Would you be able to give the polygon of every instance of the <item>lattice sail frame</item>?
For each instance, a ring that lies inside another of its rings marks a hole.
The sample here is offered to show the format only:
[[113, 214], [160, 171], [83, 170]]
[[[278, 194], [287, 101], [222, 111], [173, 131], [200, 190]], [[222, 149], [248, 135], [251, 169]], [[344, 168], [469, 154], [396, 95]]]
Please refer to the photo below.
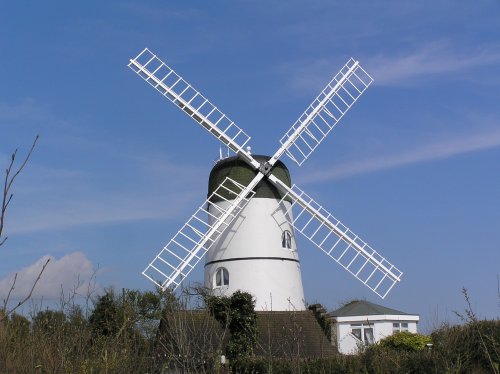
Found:
[[359, 62], [351, 58], [326, 86], [294, 124], [280, 140], [280, 142], [286, 154], [289, 158], [300, 166], [310, 155], [370, 85], [373, 81], [372, 77], [360, 66]]
[[[300, 208], [292, 225], [325, 253], [381, 297], [385, 297], [402, 275], [400, 271], [296, 186], [291, 189], [269, 173], [275, 163], [284, 153], [300, 166], [324, 139], [373, 81], [369, 74], [352, 57], [326, 86], [280, 141], [281, 146], [266, 165], [262, 165], [243, 149], [250, 139], [248, 135], [206, 98], [150, 51], [146, 48], [136, 57], [130, 60], [129, 67], [165, 97], [176, 105], [199, 124], [256, 169], [260, 171], [251, 183], [245, 187], [227, 178], [214, 194], [225, 186], [226, 181], [237, 188], [232, 192], [237, 196], [228, 207], [220, 211], [219, 217], [210, 226], [207, 222], [209, 198], [203, 204], [155, 258], [143, 272], [145, 276], [164, 290], [171, 285], [175, 289], [203, 257], [224, 230], [241, 211], [253, 195], [252, 190], [265, 176], [279, 188], [292, 197], [292, 207]], [[328, 248], [331, 234], [338, 239]], [[340, 243], [345, 246], [340, 254], [338, 250]], [[164, 257], [171, 258], [169, 263]], [[307, 218], [306, 222], [300, 221]]]
[[[287, 215], [290, 216], [290, 212], [293, 208], [293, 217], [292, 226], [324, 252], [328, 256], [334, 260], [369, 288], [383, 299], [400, 279], [403, 273], [372, 248], [362, 239], [294, 184], [291, 189], [280, 202], [280, 209], [284, 209]], [[286, 197], [291, 197], [292, 204], [287, 206], [283, 202]]]
[[[248, 190], [248, 188], [227, 177], [221, 184], [197, 210], [147, 267], [142, 274], [164, 291], [172, 285], [174, 290], [199, 262], [217, 239], [239, 214], [253, 196], [254, 192]], [[230, 204], [213, 204], [214, 197]], [[212, 217], [215, 221], [210, 225], [207, 217]], [[209, 207], [216, 209], [210, 213]]]
[[244, 152], [244, 146], [248, 143], [251, 138], [240, 128], [205, 97], [148, 49], [146, 48], [133, 59], [131, 59], [128, 65], [131, 69], [165, 97], [176, 105], [188, 115], [234, 152]]

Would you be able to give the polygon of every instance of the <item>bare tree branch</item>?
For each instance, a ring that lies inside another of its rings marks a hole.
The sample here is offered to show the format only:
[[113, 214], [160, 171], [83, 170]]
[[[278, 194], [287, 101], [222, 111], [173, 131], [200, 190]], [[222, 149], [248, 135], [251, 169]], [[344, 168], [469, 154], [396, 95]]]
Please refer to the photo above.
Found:
[[4, 307], [3, 309], [6, 313], [7, 309], [7, 305], [10, 299], [11, 294], [15, 287], [17, 280], [18, 273], [16, 273], [13, 280], [11, 287], [7, 295], [7, 297], [4, 301]]
[[6, 319], [11, 314], [30, 299], [36, 286], [50, 261], [50, 257], [44, 264], [36, 279], [33, 284], [31, 289], [29, 293], [25, 298], [18, 302], [18, 304], [13, 308], [7, 311], [7, 305], [9, 301], [11, 293], [14, 290], [17, 279], [17, 273], [15, 274], [13, 282], [6, 299], [4, 301], [4, 305], [3, 309], [4, 313], [0, 317], [0, 322]]
[[498, 374], [499, 372], [498, 368], [493, 361], [485, 342], [484, 337], [479, 327], [478, 320], [474, 311], [473, 310], [469, 294], [467, 289], [464, 286], [462, 289], [462, 293], [464, 297], [467, 304], [467, 308], [465, 311], [465, 316], [455, 311], [454, 313], [463, 321], [470, 324], [476, 331], [480, 339], [482, 348], [488, 359], [490, 365], [494, 373]]
[[0, 247], [4, 244], [8, 237], [6, 236], [2, 238], [3, 229], [4, 229], [6, 211], [12, 199], [13, 195], [10, 191], [13, 184], [15, 180], [20, 173], [25, 167], [33, 152], [39, 138], [39, 135], [37, 135], [34, 140], [32, 145], [27, 155], [17, 170], [13, 171], [15, 161], [17, 154], [17, 149], [13, 152], [11, 156], [11, 160], [9, 165], [5, 172], [5, 176], [3, 185], [2, 202], [0, 214]]

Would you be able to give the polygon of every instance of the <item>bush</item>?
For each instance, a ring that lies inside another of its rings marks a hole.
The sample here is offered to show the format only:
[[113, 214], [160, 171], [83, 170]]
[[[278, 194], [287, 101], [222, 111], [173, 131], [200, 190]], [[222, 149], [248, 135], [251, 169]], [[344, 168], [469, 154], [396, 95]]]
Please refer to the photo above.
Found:
[[207, 296], [205, 302], [210, 312], [213, 316], [224, 328], [228, 327], [231, 336], [226, 348], [226, 354], [230, 360], [237, 358], [251, 356], [256, 345], [257, 341], [257, 315], [255, 311], [255, 302], [253, 298], [248, 292], [237, 291], [229, 297], [224, 296], [220, 297], [212, 296]]
[[258, 357], [253, 357], [239, 358], [232, 363], [232, 372], [240, 374], [264, 374], [268, 373], [277, 374], [287, 374], [291, 373], [314, 374], [340, 373], [353, 374], [361, 374], [367, 372], [362, 361], [360, 356], [346, 356], [340, 355], [333, 358], [318, 358], [274, 359]]
[[61, 311], [46, 310], [38, 312], [36, 316], [33, 319], [33, 328], [48, 334], [53, 334], [64, 326], [66, 322], [66, 318], [65, 314]]
[[494, 366], [498, 374], [500, 359], [500, 320], [485, 320], [470, 322], [464, 325], [445, 325], [432, 333], [433, 346], [434, 354], [439, 356], [447, 365], [447, 370], [457, 370], [460, 372], [469, 372], [480, 368], [486, 370], [492, 370]]
[[399, 351], [413, 352], [418, 351], [425, 349], [427, 344], [431, 343], [432, 339], [428, 336], [414, 333], [406, 332], [399, 332], [380, 340], [379, 345], [384, 348], [393, 349]]
[[381, 373], [386, 374], [395, 373], [412, 373], [414, 374], [443, 373], [447, 371], [441, 369], [442, 365], [435, 357], [430, 350], [414, 351], [404, 351], [381, 347], [380, 345], [376, 345], [370, 347], [361, 355], [366, 372], [372, 374]]
[[121, 324], [122, 314], [120, 314], [117, 302], [113, 291], [107, 291], [105, 294], [99, 297], [92, 313], [89, 319], [90, 324], [96, 334], [106, 336], [116, 336], [120, 328]]
[[[83, 309], [75, 305], [60, 311], [44, 310], [34, 314], [31, 321], [14, 313], [0, 325], [0, 373], [7, 373], [145, 373], [158, 373], [166, 371], [208, 373], [216, 372], [220, 367], [219, 362], [224, 340], [214, 349], [210, 331], [193, 334], [199, 313], [195, 313], [170, 294], [152, 294], [136, 291], [124, 290], [120, 297], [109, 294], [97, 299], [93, 309]], [[396, 334], [356, 355], [340, 355], [329, 358], [300, 358], [252, 357], [254, 309], [251, 296], [239, 293], [233, 298], [216, 298], [207, 303], [220, 318], [225, 318], [225, 324], [235, 330], [250, 332], [247, 340], [236, 332], [232, 344], [236, 356], [229, 361], [233, 373], [299, 373], [303, 374], [342, 373], [388, 374], [393, 373], [498, 373], [500, 345], [500, 320], [470, 321], [463, 325], [445, 325], [432, 333], [433, 349], [421, 349], [429, 338], [413, 334]], [[159, 352], [155, 347], [154, 325], [162, 309], [177, 325], [168, 332], [181, 335], [179, 339], [185, 345], [179, 355], [169, 356], [173, 351]], [[217, 323], [199, 325], [203, 330]]]

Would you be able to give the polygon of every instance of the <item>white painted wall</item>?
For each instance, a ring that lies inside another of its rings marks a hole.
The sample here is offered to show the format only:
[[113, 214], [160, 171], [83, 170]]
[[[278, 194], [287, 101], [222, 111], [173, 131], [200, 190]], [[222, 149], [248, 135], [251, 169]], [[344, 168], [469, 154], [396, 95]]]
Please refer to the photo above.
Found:
[[384, 338], [393, 334], [393, 323], [408, 323], [408, 331], [412, 333], [417, 333], [417, 326], [419, 319], [419, 315], [374, 315], [371, 316], [336, 317], [336, 322], [333, 326], [336, 332], [338, 348], [340, 353], [347, 354], [352, 354], [356, 353], [361, 342], [351, 334], [352, 324], [360, 323], [365, 325], [369, 324], [373, 329], [374, 341], [377, 342]]
[[[288, 220], [284, 218], [284, 208], [277, 215], [275, 212], [279, 205], [279, 200], [267, 198], [253, 198], [231, 225], [207, 253], [205, 265], [205, 286], [213, 290], [217, 294], [229, 295], [239, 289], [251, 293], [256, 299], [256, 310], [272, 310], [276, 311], [297, 310], [305, 310], [305, 302], [301, 277], [300, 266], [293, 229]], [[214, 276], [219, 267], [225, 267], [229, 272], [229, 286], [216, 289]], [[281, 237], [284, 230], [288, 230], [292, 235], [292, 246], [291, 250], [282, 247]], [[210, 207], [209, 212], [214, 215], [216, 210]], [[281, 258], [284, 260], [270, 259], [270, 258]], [[288, 208], [290, 203], [284, 202]], [[222, 202], [217, 205], [229, 204]], [[261, 259], [251, 259], [257, 256]]]

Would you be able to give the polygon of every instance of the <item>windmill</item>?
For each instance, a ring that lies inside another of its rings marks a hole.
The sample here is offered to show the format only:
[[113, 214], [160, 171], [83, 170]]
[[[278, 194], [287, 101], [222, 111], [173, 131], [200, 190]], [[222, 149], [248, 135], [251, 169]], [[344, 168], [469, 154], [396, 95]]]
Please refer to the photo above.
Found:
[[221, 111], [147, 48], [130, 60], [129, 67], [164, 96], [237, 155], [217, 162], [210, 175], [208, 197], [175, 235], [143, 271], [143, 275], [162, 289], [177, 288], [206, 254], [205, 269], [205, 285], [216, 292], [227, 293], [240, 289], [250, 292], [256, 297], [258, 308], [276, 310], [305, 309], [299, 260], [295, 243], [295, 232], [301, 233], [317, 247], [383, 299], [400, 279], [403, 273], [304, 192], [291, 182], [288, 171], [280, 159], [285, 154], [300, 167], [374, 80], [353, 58], [345, 64], [280, 140], [280, 146], [272, 157], [253, 156], [248, 145], [250, 137]]

